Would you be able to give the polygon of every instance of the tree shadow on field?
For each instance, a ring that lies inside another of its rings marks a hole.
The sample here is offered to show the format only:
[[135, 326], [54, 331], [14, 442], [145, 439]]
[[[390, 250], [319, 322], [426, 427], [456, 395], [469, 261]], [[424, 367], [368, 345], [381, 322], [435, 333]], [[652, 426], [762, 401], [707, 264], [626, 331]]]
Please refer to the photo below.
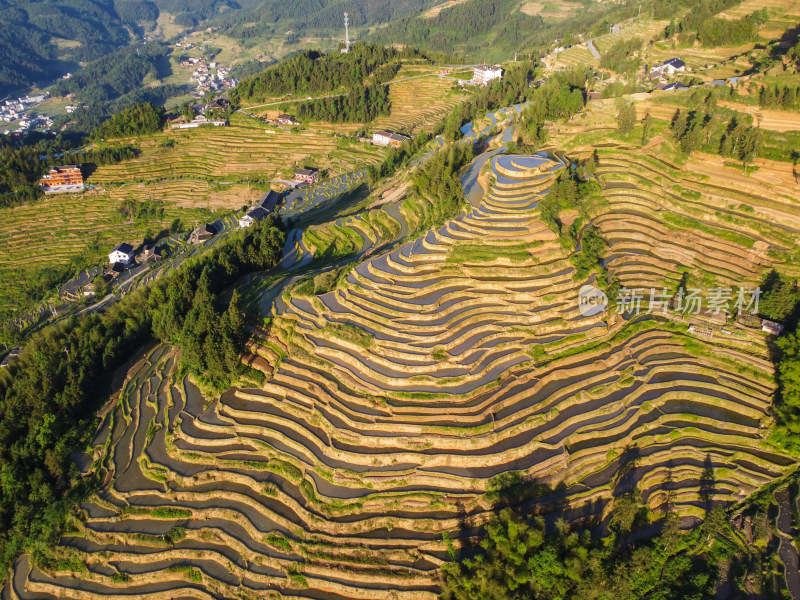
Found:
[[710, 512], [713, 507], [716, 479], [715, 479], [714, 468], [710, 453], [707, 453], [704, 461], [703, 470], [700, 480], [700, 485], [699, 496], [702, 503], [702, 507], [706, 513]]
[[631, 492], [635, 489], [638, 483], [636, 468], [641, 457], [641, 451], [636, 444], [629, 444], [623, 450], [618, 460], [619, 468], [611, 482], [614, 489], [614, 496], [618, 497]]

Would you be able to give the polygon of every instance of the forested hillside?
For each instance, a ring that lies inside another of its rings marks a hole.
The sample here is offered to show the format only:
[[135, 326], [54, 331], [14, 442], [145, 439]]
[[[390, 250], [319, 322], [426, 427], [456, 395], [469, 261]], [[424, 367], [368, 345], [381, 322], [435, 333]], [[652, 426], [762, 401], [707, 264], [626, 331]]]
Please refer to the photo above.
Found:
[[[76, 63], [93, 60], [103, 56], [115, 48], [128, 42], [129, 34], [115, 10], [112, 0], [49, 0], [42, 2], [31, 2], [27, 0], [13, 0], [0, 4], [0, 69], [0, 94], [4, 94], [41, 78], [49, 78], [73, 67]], [[74, 42], [59, 48], [55, 43], [55, 37]]]
[[402, 19], [375, 33], [370, 38], [378, 43], [387, 44], [403, 43], [427, 50], [463, 54], [476, 60], [503, 60], [517, 52], [524, 52], [541, 45], [546, 45], [559, 38], [571, 39], [575, 34], [585, 31], [607, 31], [608, 25], [632, 16], [638, 8], [633, 5], [587, 3], [574, 15], [564, 14], [565, 19], [546, 20], [538, 15], [532, 16], [520, 10], [521, 4], [518, 0], [470, 0], [443, 10], [432, 18], [417, 16]]
[[280, 21], [290, 21], [297, 32], [319, 29], [329, 30], [340, 26], [343, 12], [348, 11], [351, 25], [355, 27], [384, 24], [397, 19], [415, 14], [439, 3], [435, 0], [302, 0], [289, 3], [278, 0], [268, 0], [246, 6], [237, 11], [229, 11], [213, 21], [213, 25], [221, 27], [224, 32], [232, 37], [245, 40], [276, 32], [276, 23]]
[[324, 93], [333, 91], [343, 87], [348, 89], [361, 84], [368, 78], [370, 83], [381, 84], [391, 80], [397, 72], [400, 58], [410, 58], [421, 57], [419, 53], [413, 50], [401, 51], [359, 43], [354, 45], [349, 54], [332, 53], [325, 55], [315, 51], [304, 52], [241, 82], [231, 94], [231, 98], [234, 102], [251, 103], [288, 94]]

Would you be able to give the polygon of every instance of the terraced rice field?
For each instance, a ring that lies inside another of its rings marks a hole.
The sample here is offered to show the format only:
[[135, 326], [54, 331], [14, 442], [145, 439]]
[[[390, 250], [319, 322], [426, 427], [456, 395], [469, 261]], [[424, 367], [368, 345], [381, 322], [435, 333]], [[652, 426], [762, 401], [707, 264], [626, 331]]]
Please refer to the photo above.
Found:
[[[745, 58], [738, 59], [754, 48], [755, 42], [736, 47], [707, 48], [697, 44], [692, 47], [681, 47], [676, 49], [665, 43], [653, 45], [648, 57], [655, 63], [661, 62], [677, 56], [684, 60], [691, 71], [702, 71], [710, 77], [725, 77], [741, 74], [751, 63]], [[719, 69], [728, 69], [723, 74]]]
[[534, 0], [523, 3], [519, 10], [524, 13], [531, 16], [540, 16], [544, 19], [563, 19], [569, 17], [582, 8], [581, 4], [576, 2], [571, 2], [567, 0]]
[[[451, 91], [455, 79], [433, 76], [403, 81], [390, 86], [391, 114], [386, 117], [380, 117], [372, 123], [373, 130], [384, 129], [416, 133], [424, 129], [430, 129], [446, 115], [450, 113], [453, 107], [466, 99], [467, 93]], [[464, 73], [463, 77], [469, 79], [472, 71]], [[402, 69], [397, 78], [403, 77]]]
[[49, 196], [34, 204], [0, 209], [0, 307], [12, 310], [20, 307], [19, 289], [35, 278], [38, 270], [50, 267], [62, 267], [84, 259], [100, 262], [114, 246], [122, 241], [140, 243], [148, 230], [154, 234], [169, 226], [174, 219], [179, 218], [187, 225], [208, 220], [212, 213], [205, 209], [169, 201], [159, 202], [158, 206], [163, 208], [163, 213], [150, 215], [137, 221], [120, 212], [120, 200], [128, 194], [121, 196], [101, 191], [88, 191], [81, 194], [63, 194]]
[[[372, 146], [344, 143], [335, 136], [307, 131], [295, 132], [270, 128], [245, 115], [237, 113], [233, 117], [231, 127], [226, 127], [169, 131], [155, 136], [142, 144], [142, 155], [135, 159], [111, 166], [99, 168], [89, 179], [89, 183], [109, 184], [169, 180], [182, 178], [218, 181], [240, 181], [248, 179], [266, 181], [292, 171], [297, 165], [308, 163], [331, 171], [335, 174], [352, 171], [359, 167], [380, 160], [381, 152]], [[166, 140], [173, 140], [174, 147], [165, 147]]]
[[175, 179], [155, 182], [99, 186], [98, 191], [104, 192], [112, 202], [120, 202], [127, 200], [142, 202], [165, 199], [182, 207], [189, 208], [203, 207], [213, 210], [236, 210], [243, 206], [252, 204], [263, 195], [263, 190], [258, 187], [237, 183], [223, 183], [219, 184], [197, 179]]
[[[96, 438], [95, 467], [108, 476], [108, 487], [88, 503], [61, 545], [66, 567], [48, 573], [32, 567], [29, 556], [19, 559], [3, 598], [237, 598], [428, 599], [435, 597], [437, 568], [448, 556], [441, 535], [447, 531], [460, 544], [487, 518], [493, 503], [485, 496], [491, 478], [512, 470], [559, 489], [539, 495], [531, 505], [544, 516], [579, 521], [607, 518], [612, 497], [638, 486], [644, 502], [657, 511], [669, 505], [686, 518], [700, 517], [708, 503], [730, 504], [792, 468], [794, 462], [766, 446], [773, 379], [760, 334], [744, 334], [737, 340], [688, 336], [683, 324], [652, 320], [626, 324], [621, 318], [585, 317], [577, 309], [578, 282], [567, 253], [539, 219], [538, 201], [563, 165], [546, 157], [498, 155], [488, 163], [495, 182], [482, 200], [447, 224], [356, 265], [339, 288], [319, 296], [287, 294], [269, 333], [261, 331], [251, 340], [249, 362], [271, 375], [262, 389], [232, 389], [210, 402], [189, 382], [175, 377], [175, 357], [164, 347], [153, 348], [130, 371], [116, 407], [105, 418]], [[729, 241], [663, 232], [651, 218], [656, 210], [684, 210], [693, 203], [668, 195], [660, 208], [647, 183], [661, 177], [666, 190], [673, 168], [618, 149], [600, 155], [609, 210], [595, 221], [612, 240], [614, 270], [629, 283], [636, 278], [625, 266], [638, 260], [642, 283], [667, 277], [674, 257], [724, 278], [756, 276], [745, 250]], [[631, 180], [631, 188], [609, 184]]]
[[800, 18], [800, 1], [796, 0], [745, 0], [734, 7], [723, 12], [719, 16], [723, 18], [740, 19], [762, 9], [768, 9], [769, 18], [759, 31], [762, 37], [769, 39], [779, 38], [785, 31], [795, 26]]
[[[613, 44], [623, 39], [629, 39], [635, 37], [642, 39], [646, 43], [655, 37], [667, 25], [669, 21], [652, 21], [644, 23], [627, 23], [621, 26], [619, 34], [608, 33], [593, 39], [594, 46], [601, 55], [609, 50]], [[579, 44], [560, 53], [552, 61], [553, 67], [566, 69], [581, 65], [598, 66], [599, 62], [592, 54], [585, 44]]]
[[559, 53], [551, 62], [553, 67], [561, 69], [569, 69], [579, 65], [596, 66], [600, 63], [592, 54], [585, 44], [581, 45], [576, 45]]

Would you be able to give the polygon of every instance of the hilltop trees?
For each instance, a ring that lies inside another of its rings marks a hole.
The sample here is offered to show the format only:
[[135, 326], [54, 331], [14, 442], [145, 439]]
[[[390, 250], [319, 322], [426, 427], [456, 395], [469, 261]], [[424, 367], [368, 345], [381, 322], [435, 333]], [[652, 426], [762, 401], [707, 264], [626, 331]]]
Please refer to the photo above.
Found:
[[149, 102], [132, 106], [115, 114], [91, 132], [91, 137], [96, 140], [103, 139], [145, 135], [146, 134], [160, 132], [164, 125], [166, 119], [164, 107], [157, 107]]
[[380, 116], [390, 114], [391, 106], [388, 85], [372, 85], [367, 87], [357, 87], [344, 96], [338, 96], [314, 100], [300, 104], [297, 110], [298, 118], [305, 121], [314, 121], [321, 120], [335, 123], [350, 122], [369, 122]]
[[399, 60], [403, 58], [420, 57], [419, 52], [412, 50], [398, 50], [356, 42], [348, 54], [335, 53], [325, 54], [310, 50], [303, 52], [242, 81], [231, 93], [231, 101], [235, 103], [254, 102], [290, 94], [317, 94], [331, 92], [341, 88], [352, 89], [362, 86], [368, 81], [372, 85], [384, 84], [394, 78], [400, 66]]
[[622, 39], [614, 43], [609, 50], [601, 56], [600, 66], [622, 74], [633, 71], [639, 67], [640, 61], [635, 55], [643, 47], [643, 41], [639, 38], [635, 37], [627, 40]]
[[[671, 37], [676, 34], [687, 35], [691, 32], [696, 32], [696, 37], [703, 45], [714, 46], [739, 45], [754, 40], [757, 36], [759, 27], [767, 18], [766, 10], [759, 10], [738, 20], [715, 17], [721, 12], [738, 4], [740, 0], [699, 0], [693, 4], [690, 11], [678, 22], [671, 21], [664, 33], [665, 37]], [[656, 8], [656, 18], [671, 16], [661, 11], [670, 9], [673, 5], [665, 2], [660, 9]]]

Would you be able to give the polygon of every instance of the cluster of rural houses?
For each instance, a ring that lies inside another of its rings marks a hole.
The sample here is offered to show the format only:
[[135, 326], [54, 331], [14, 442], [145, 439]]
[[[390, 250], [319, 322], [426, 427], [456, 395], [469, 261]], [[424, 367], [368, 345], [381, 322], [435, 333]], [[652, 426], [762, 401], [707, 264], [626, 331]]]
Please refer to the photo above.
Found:
[[154, 244], [145, 244], [136, 249], [131, 244], [123, 242], [114, 247], [109, 254], [109, 266], [104, 275], [107, 279], [114, 279], [127, 269], [136, 265], [143, 265], [152, 262], [157, 262], [163, 259], [161, 249]]
[[221, 113], [226, 114], [230, 106], [230, 102], [224, 98], [217, 98], [204, 105], [200, 104], [192, 106], [192, 110], [197, 114], [191, 121], [187, 121], [184, 117], [180, 117], [170, 122], [169, 127], [172, 129], [187, 129], [208, 126], [220, 127], [229, 125], [228, 119], [223, 116], [215, 116]]
[[42, 103], [47, 98], [47, 94], [41, 94], [32, 96], [28, 95], [5, 101], [0, 108], [0, 121], [11, 123], [16, 122], [17, 126], [16, 133], [22, 133], [39, 128], [45, 131], [49, 131], [53, 124], [53, 119], [47, 116], [43, 115], [32, 114], [27, 111]]
[[274, 211], [281, 198], [281, 194], [271, 190], [264, 194], [257, 204], [238, 219], [238, 223], [241, 228], [245, 228], [251, 226], [256, 222], [261, 221]]
[[[181, 65], [187, 67], [195, 67], [190, 77], [190, 83], [196, 84], [195, 96], [199, 97], [209, 92], [218, 91], [226, 88], [230, 89], [236, 86], [239, 82], [234, 78], [230, 77], [230, 68], [222, 65], [214, 61], [209, 61], [205, 58], [200, 58], [192, 57], [181, 61]], [[193, 44], [185, 44], [184, 47], [191, 48]]]
[[32, 96], [28, 95], [12, 99], [6, 100], [0, 108], [0, 120], [7, 122], [13, 122], [23, 118], [25, 111], [42, 103], [47, 98], [47, 94], [41, 94]]

